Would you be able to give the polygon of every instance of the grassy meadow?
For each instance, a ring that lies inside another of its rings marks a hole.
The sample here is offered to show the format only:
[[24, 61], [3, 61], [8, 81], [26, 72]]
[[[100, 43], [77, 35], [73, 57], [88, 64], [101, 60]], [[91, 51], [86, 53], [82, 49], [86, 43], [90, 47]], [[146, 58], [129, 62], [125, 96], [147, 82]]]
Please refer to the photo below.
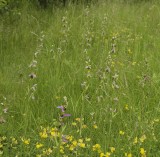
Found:
[[62, 8], [55, 8], [46, 10], [40, 9], [26, 1], [20, 8], [16, 9], [11, 12], [0, 15], [0, 156], [5, 157], [44, 157], [48, 156], [53, 157], [160, 157], [160, 64], [160, 5], [155, 2], [150, 2], [130, 4], [117, 2], [101, 2], [90, 6], [76, 5], [71, 4]]

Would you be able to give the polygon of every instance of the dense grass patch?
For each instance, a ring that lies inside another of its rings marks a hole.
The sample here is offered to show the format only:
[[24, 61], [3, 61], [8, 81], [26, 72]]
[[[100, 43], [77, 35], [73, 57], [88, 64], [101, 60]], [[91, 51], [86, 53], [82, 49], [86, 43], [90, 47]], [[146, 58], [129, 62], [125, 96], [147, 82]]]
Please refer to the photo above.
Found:
[[55, 8], [52, 10], [41, 10], [27, 3], [11, 13], [1, 15], [0, 32], [0, 140], [0, 156], [8, 157], [9, 156], [53, 156], [66, 157], [77, 156], [90, 157], [127, 156], [156, 157], [160, 156], [160, 145], [159, 141], [160, 137], [160, 98], [160, 68], [159, 64], [160, 52], [160, 38], [160, 25], [159, 21], [160, 17], [159, 4], [149, 2], [136, 4], [115, 3], [111, 2], [101, 3], [87, 7], [80, 5], [69, 5], [64, 8]]

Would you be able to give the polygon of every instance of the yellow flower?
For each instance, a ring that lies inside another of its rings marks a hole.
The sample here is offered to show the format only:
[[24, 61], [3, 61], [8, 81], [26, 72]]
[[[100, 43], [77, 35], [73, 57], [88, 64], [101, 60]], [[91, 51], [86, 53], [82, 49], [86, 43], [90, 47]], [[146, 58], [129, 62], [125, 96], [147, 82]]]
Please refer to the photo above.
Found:
[[3, 144], [0, 143], [0, 148], [3, 148]]
[[132, 52], [129, 48], [128, 50], [128, 53], [131, 54], [132, 54]]
[[108, 152], [107, 151], [105, 157], [109, 157], [111, 154]]
[[81, 143], [83, 142], [83, 139], [79, 139], [78, 142]]
[[47, 138], [48, 136], [46, 131], [44, 129], [44, 131], [39, 133], [40, 137], [43, 138]]
[[132, 157], [132, 154], [130, 153], [126, 156], [128, 157]]
[[78, 144], [76, 140], [75, 140], [71, 143], [75, 146], [77, 146], [77, 144]]
[[85, 143], [81, 143], [78, 145], [82, 148], [85, 148]]
[[129, 110], [128, 104], [125, 105], [125, 110]]
[[107, 154], [101, 153], [100, 152], [100, 157], [110, 157], [111, 154], [108, 152], [105, 153]]
[[99, 127], [95, 124], [93, 125], [94, 129], [97, 129]]
[[132, 157], [132, 154], [131, 153], [127, 154], [129, 153], [125, 153], [125, 157]]
[[67, 145], [64, 147], [69, 148], [69, 144], [65, 144]]
[[60, 153], [64, 154], [64, 150], [62, 149], [60, 149]]
[[92, 150], [95, 151], [100, 150], [101, 146], [99, 144], [95, 144], [94, 146], [93, 144]]
[[60, 153], [64, 154], [64, 147], [62, 146], [60, 146]]
[[120, 130], [119, 133], [120, 135], [124, 135], [125, 133], [125, 132]]
[[43, 151], [43, 154], [46, 155], [50, 155], [52, 153], [52, 149], [51, 148], [47, 148], [49, 149]]
[[36, 148], [38, 149], [44, 146], [43, 145], [43, 144], [40, 143], [36, 143]]
[[51, 136], [55, 137], [59, 137], [60, 135], [60, 134], [57, 129], [58, 128], [52, 128], [50, 132]]
[[69, 150], [72, 151], [74, 150], [75, 146], [74, 145], [70, 145]]
[[37, 153], [36, 157], [42, 157], [42, 155], [38, 154]]
[[138, 138], [136, 136], [133, 142], [133, 144], [137, 144], [138, 142]]
[[104, 153], [100, 153], [100, 157], [105, 157], [105, 154]]
[[110, 149], [112, 154], [115, 150], [115, 148], [114, 147], [110, 147]]
[[66, 138], [67, 140], [72, 141], [73, 140], [73, 136], [69, 136], [69, 134]]
[[144, 148], [140, 148], [140, 154], [143, 156], [145, 156], [146, 150], [145, 152]]
[[30, 139], [27, 139], [21, 138], [22, 142], [27, 145], [31, 144], [30, 143]]
[[89, 138], [85, 138], [85, 141], [88, 142], [92, 139]]

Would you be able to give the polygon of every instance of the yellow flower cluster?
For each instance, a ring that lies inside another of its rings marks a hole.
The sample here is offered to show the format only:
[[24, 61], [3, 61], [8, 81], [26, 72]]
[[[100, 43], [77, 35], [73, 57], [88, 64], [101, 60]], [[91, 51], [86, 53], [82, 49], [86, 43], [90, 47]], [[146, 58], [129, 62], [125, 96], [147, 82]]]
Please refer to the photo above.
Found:
[[26, 139], [22, 137], [21, 139], [22, 141], [25, 145], [29, 145], [30, 143], [30, 139]]
[[100, 156], [101, 157], [108, 157], [113, 153], [115, 152], [115, 148], [114, 147], [110, 147], [110, 152], [103, 153], [101, 149], [101, 148], [100, 144], [95, 144], [94, 146], [93, 144], [92, 150], [98, 152]]
[[145, 152], [144, 148], [140, 148], [140, 151], [141, 157], [146, 157], [146, 150]]

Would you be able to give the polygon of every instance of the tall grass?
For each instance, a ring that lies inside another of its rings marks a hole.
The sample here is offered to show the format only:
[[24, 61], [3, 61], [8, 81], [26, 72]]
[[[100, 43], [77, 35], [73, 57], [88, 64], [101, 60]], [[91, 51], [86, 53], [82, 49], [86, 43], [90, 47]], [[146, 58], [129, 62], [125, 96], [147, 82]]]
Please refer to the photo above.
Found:
[[[27, 137], [31, 139], [31, 146], [25, 149], [20, 142], [17, 150], [9, 151], [9, 143], [1, 147], [2, 156], [14, 156], [18, 153], [21, 156], [36, 156], [35, 151], [35, 144], [39, 137], [38, 133], [41, 127], [56, 126], [55, 120], [58, 124], [59, 111], [56, 106], [66, 105], [67, 109], [66, 112], [72, 115], [65, 119], [65, 128], [62, 134], [70, 134], [79, 138], [91, 137], [90, 147], [96, 143], [100, 144], [104, 153], [108, 151], [110, 147], [115, 147], [116, 151], [109, 156], [143, 156], [156, 157], [160, 156], [160, 151], [159, 143], [160, 135], [159, 131], [160, 105], [159, 95], [160, 81], [160, 68], [159, 63], [160, 51], [159, 38], [160, 34], [159, 29], [160, 25], [159, 20], [160, 16], [159, 5], [155, 3], [127, 4], [121, 3], [107, 2], [101, 3], [87, 7], [80, 5], [70, 5], [65, 8], [49, 10], [39, 10], [27, 2], [22, 8], [13, 11], [12, 14], [5, 14], [1, 16], [0, 31], [0, 99], [1, 105], [0, 120], [0, 136], [12, 137]], [[99, 156], [101, 152], [94, 154], [93, 150], [84, 149], [80, 151], [79, 156]], [[73, 123], [78, 116], [88, 128], [84, 129], [72, 126], [72, 121]], [[69, 156], [78, 156], [78, 154], [53, 152], [49, 156], [64, 156], [64, 154]], [[53, 147], [52, 142], [48, 143], [47, 142], [43, 145]], [[145, 149], [145, 154], [139, 151], [143, 148]], [[137, 137], [139, 142], [134, 142]]]

